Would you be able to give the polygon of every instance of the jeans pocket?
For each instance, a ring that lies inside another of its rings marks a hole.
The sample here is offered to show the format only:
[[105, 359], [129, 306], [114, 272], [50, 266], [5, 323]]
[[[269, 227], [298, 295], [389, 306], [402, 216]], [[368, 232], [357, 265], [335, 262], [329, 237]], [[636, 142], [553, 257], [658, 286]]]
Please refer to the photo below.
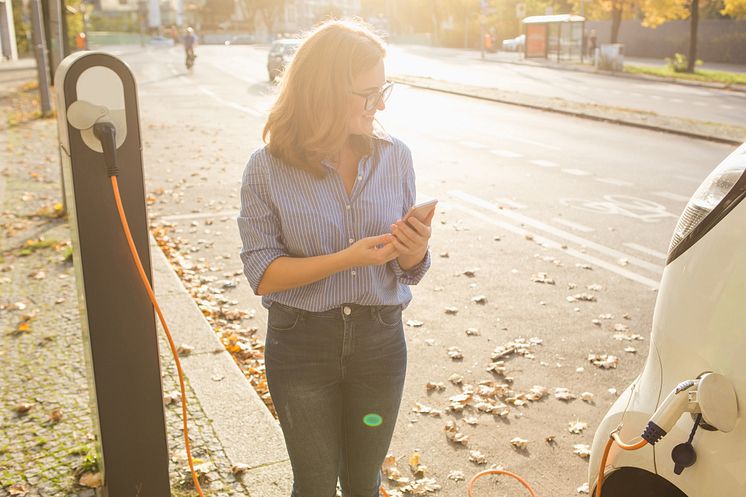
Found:
[[277, 302], [273, 302], [270, 306], [268, 314], [268, 327], [274, 331], [283, 332], [290, 331], [294, 329], [300, 320], [301, 312], [297, 309], [281, 304]]
[[386, 328], [394, 328], [400, 326], [402, 319], [402, 307], [399, 305], [389, 305], [385, 306], [379, 306], [376, 310], [375, 314], [379, 325], [380, 325]]

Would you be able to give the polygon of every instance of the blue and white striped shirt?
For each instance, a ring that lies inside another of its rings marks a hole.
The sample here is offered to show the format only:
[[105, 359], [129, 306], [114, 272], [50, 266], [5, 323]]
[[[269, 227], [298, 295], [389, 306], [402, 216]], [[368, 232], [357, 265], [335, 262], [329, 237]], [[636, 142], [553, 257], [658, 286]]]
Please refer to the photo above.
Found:
[[[327, 163], [328, 174], [320, 179], [307, 172], [290, 166], [270, 154], [266, 146], [253, 153], [244, 171], [241, 190], [241, 210], [237, 220], [243, 247], [240, 254], [245, 274], [255, 294], [267, 266], [279, 256], [308, 257], [334, 253], [344, 249], [359, 239], [389, 233], [391, 224], [403, 217], [415, 201], [416, 194], [414, 169], [410, 149], [398, 139], [380, 133], [373, 140], [371, 153], [361, 158], [352, 192], [348, 196], [341, 175]], [[304, 286], [268, 294], [262, 297], [262, 305], [268, 308], [273, 301], [313, 312], [325, 311], [347, 303], [366, 305], [407, 305], [412, 297], [409, 285], [417, 284], [430, 266], [431, 257], [429, 249], [422, 262], [407, 272], [403, 272], [396, 259], [386, 264], [351, 268]]]

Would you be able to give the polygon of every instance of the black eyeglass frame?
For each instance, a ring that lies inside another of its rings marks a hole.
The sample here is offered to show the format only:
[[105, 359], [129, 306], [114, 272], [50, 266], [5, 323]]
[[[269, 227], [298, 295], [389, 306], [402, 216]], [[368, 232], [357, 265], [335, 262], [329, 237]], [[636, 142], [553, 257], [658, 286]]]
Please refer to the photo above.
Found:
[[366, 94], [352, 91], [352, 94], [365, 98], [365, 110], [368, 111], [375, 109], [381, 101], [386, 102], [390, 95], [394, 85], [394, 82], [388, 81], [378, 90]]

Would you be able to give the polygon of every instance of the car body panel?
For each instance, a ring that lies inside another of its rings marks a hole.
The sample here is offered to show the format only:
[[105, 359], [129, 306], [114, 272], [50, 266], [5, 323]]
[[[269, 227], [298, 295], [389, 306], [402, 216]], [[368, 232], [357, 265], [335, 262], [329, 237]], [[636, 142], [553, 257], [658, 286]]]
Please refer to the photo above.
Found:
[[653, 447], [648, 446], [629, 454], [615, 446], [611, 451], [606, 470], [607, 474], [621, 467], [635, 467], [654, 472], [673, 484], [689, 497], [709, 497], [713, 495], [746, 495], [746, 425], [741, 420], [746, 393], [746, 256], [746, 201], [740, 201], [732, 210], [690, 247], [665, 267], [654, 312], [649, 355], [640, 377], [616, 401], [597, 430], [593, 445], [589, 473], [589, 487], [594, 488], [603, 449], [610, 433], [623, 421], [622, 441], [630, 442], [638, 440], [647, 423], [665, 396], [683, 381], [696, 378], [707, 371], [724, 375], [734, 387], [739, 404], [737, 421], [732, 432], [709, 431], [701, 426], [692, 441], [697, 454], [696, 464], [675, 475], [671, 452], [676, 445], [687, 441], [694, 423], [693, 415], [684, 413], [669, 432]]

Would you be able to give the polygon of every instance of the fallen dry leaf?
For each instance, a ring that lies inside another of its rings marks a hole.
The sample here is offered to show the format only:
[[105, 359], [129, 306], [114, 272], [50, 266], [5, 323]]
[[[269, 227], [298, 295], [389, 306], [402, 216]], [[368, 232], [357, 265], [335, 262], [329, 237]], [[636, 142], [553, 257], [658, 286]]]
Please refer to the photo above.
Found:
[[570, 433], [576, 434], [580, 434], [588, 427], [587, 423], [580, 421], [576, 421], [572, 422], [568, 422], [568, 429]]
[[591, 454], [591, 446], [587, 444], [574, 444], [573, 449], [573, 453], [584, 459], [588, 459]]
[[482, 465], [486, 464], [486, 456], [483, 454], [478, 450], [470, 450], [469, 457], [469, 461], [470, 461], [478, 465]]
[[528, 446], [529, 441], [525, 439], [518, 437], [514, 437], [510, 442], [513, 447], [518, 450], [526, 450]]
[[613, 369], [617, 367], [619, 360], [619, 358], [613, 355], [601, 354], [589, 354], [588, 359], [591, 363], [598, 367], [602, 369]]
[[78, 482], [79, 485], [91, 488], [96, 488], [101, 487], [102, 483], [102, 476], [100, 472], [94, 473], [87, 472], [82, 474]]
[[534, 282], [551, 285], [555, 285], [555, 280], [551, 278], [549, 278], [547, 273], [541, 272], [540, 273], [532, 275], [531, 279]]

